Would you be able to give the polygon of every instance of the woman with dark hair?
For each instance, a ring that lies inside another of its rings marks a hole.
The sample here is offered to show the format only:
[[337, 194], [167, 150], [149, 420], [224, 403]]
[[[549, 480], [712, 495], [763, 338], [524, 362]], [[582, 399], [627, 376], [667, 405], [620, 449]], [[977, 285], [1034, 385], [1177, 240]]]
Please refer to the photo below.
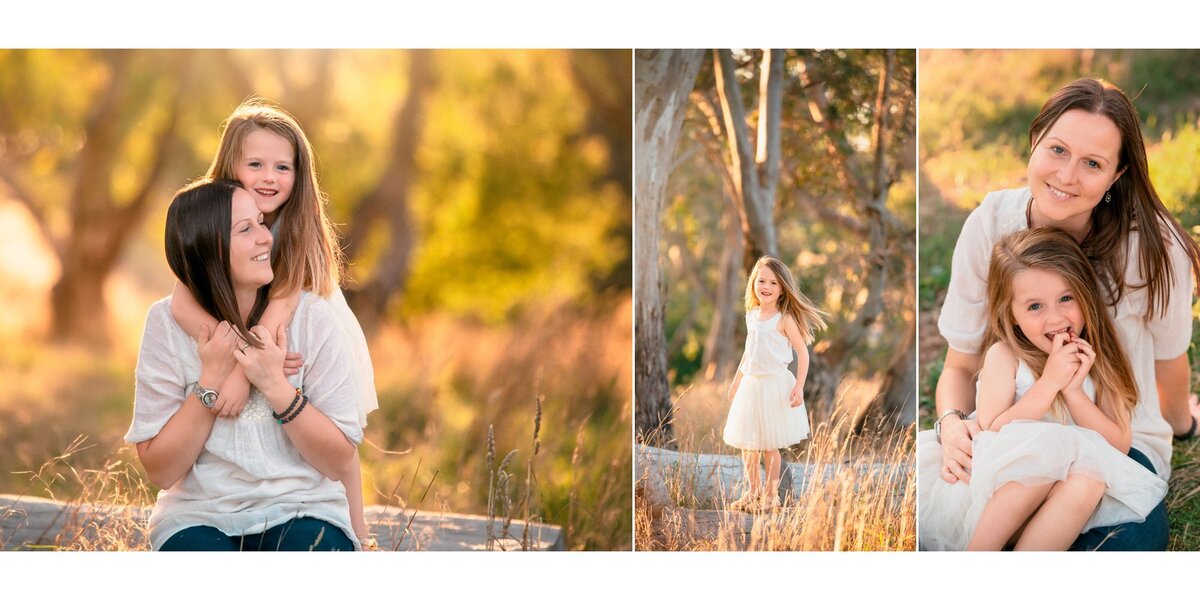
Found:
[[[1133, 441], [1128, 455], [1165, 481], [1169, 478], [1172, 432], [1178, 439], [1194, 436], [1197, 425], [1189, 407], [1188, 388], [1190, 369], [1186, 354], [1190, 341], [1193, 277], [1200, 276], [1200, 250], [1180, 224], [1167, 211], [1151, 183], [1139, 119], [1131, 102], [1119, 88], [1098, 79], [1082, 78], [1053, 93], [1031, 124], [1027, 187], [990, 193], [967, 219], [954, 249], [950, 283], [938, 326], [949, 347], [936, 393], [938, 450], [943, 462], [941, 477], [951, 483], [970, 479], [972, 437], [981, 430], [968, 416], [975, 408], [975, 378], [980, 369], [986, 323], [986, 282], [989, 258], [996, 242], [1010, 232], [1031, 228], [1056, 227], [1070, 233], [1091, 261], [1100, 280], [1105, 303], [1132, 364], [1139, 397], [1131, 422]], [[1145, 550], [1165, 549], [1167, 536], [1165, 501], [1142, 522], [1094, 529], [1078, 539], [1072, 549]]]
[[[317, 296], [304, 292], [289, 326], [272, 331], [256, 323], [267, 303], [273, 274], [269, 263], [272, 238], [251, 196], [234, 181], [205, 181], [185, 187], [174, 198], [167, 214], [166, 247], [169, 266], [199, 304], [220, 322], [215, 331], [205, 330], [198, 343], [187, 336], [171, 316], [169, 297], [150, 307], [138, 361], [134, 417], [125, 441], [136, 444], [138, 456], [151, 480], [162, 488], [149, 522], [152, 548], [164, 550], [352, 550], [358, 547], [351, 525], [344, 488], [337, 482], [351, 465], [361, 438], [348, 356], [329, 305]], [[219, 418], [213, 408], [223, 379], [240, 363], [254, 388], [247, 406], [237, 418]], [[305, 356], [305, 362], [291, 378], [285, 376], [284, 361], [289, 348]]]

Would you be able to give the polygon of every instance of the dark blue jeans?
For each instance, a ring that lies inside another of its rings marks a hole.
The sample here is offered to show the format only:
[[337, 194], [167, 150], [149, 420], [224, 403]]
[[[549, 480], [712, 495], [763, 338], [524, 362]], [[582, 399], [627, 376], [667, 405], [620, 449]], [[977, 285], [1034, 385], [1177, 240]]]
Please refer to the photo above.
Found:
[[207, 526], [196, 526], [185, 529], [173, 535], [161, 546], [160, 551], [354, 551], [354, 544], [341, 529], [324, 521], [310, 517], [301, 517], [273, 527], [262, 533], [242, 536], [228, 536], [215, 528]]
[[[1169, 529], [1165, 498], [1147, 517], [1145, 521], [1140, 523], [1127, 523], [1093, 529], [1079, 536], [1069, 550], [1074, 551], [1162, 551], [1166, 549]], [[1128, 456], [1152, 472], [1155, 472], [1148, 458], [1138, 450], [1130, 448]]]

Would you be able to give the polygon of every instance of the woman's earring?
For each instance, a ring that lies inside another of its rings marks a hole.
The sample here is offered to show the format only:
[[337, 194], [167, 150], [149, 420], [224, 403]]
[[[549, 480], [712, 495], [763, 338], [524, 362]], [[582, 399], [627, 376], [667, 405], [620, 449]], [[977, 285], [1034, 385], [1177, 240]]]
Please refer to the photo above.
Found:
[[1104, 201], [1107, 203], [1111, 203], [1112, 199], [1111, 192], [1111, 190], [1107, 191], [1104, 197]]

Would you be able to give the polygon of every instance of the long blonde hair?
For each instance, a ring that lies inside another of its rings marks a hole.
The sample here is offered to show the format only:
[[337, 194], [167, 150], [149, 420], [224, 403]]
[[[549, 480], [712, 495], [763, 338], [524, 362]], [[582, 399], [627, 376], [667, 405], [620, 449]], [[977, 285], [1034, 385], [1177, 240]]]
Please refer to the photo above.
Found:
[[251, 98], [239, 105], [222, 125], [222, 133], [218, 148], [207, 174], [207, 178], [237, 180], [236, 169], [241, 158], [244, 141], [254, 131], [264, 130], [278, 135], [290, 143], [294, 151], [295, 180], [290, 197], [278, 208], [276, 246], [271, 259], [275, 277], [272, 287], [274, 296], [288, 295], [298, 290], [310, 290], [327, 297], [339, 284], [343, 266], [343, 259], [336, 231], [325, 210], [326, 198], [320, 189], [315, 168], [315, 155], [307, 138], [297, 121], [283, 109], [260, 98]]
[[769, 268], [775, 275], [784, 293], [779, 298], [778, 305], [781, 312], [795, 320], [808, 345], [814, 341], [814, 330], [825, 330], [827, 326], [824, 317], [829, 315], [816, 307], [799, 289], [790, 271], [783, 262], [773, 257], [764, 255], [757, 260], [750, 274], [745, 291], [745, 307], [748, 312], [761, 304], [754, 292], [754, 285], [761, 268]]
[[[1040, 377], [1044, 370], [1048, 355], [1037, 347], [1016, 324], [1012, 306], [1013, 294], [1013, 278], [1022, 271], [1035, 269], [1052, 273], [1063, 278], [1079, 306], [1084, 320], [1083, 330], [1077, 334], [1095, 349], [1096, 359], [1090, 370], [1097, 392], [1097, 405], [1105, 414], [1123, 427], [1127, 427], [1138, 400], [1138, 392], [1130, 365], [1113, 322], [1106, 310], [1096, 274], [1086, 255], [1070, 235], [1056, 228], [1039, 228], [1012, 233], [1001, 239], [994, 247], [987, 279], [988, 323], [983, 349], [999, 341], [1006, 343], [1017, 357], [1028, 365], [1036, 377]], [[1053, 414], [1062, 422], [1066, 413], [1065, 401], [1059, 392], [1052, 406]]]

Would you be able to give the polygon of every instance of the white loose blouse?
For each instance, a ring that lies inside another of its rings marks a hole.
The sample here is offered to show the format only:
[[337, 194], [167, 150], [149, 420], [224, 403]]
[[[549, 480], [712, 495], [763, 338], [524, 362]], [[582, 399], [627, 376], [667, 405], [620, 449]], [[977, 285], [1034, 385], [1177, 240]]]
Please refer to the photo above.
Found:
[[[217, 419], [199, 457], [185, 476], [169, 488], [161, 491], [149, 520], [151, 546], [156, 550], [176, 532], [196, 525], [211, 526], [230, 536], [255, 534], [298, 517], [314, 517], [338, 527], [358, 546], [351, 524], [344, 485], [328, 479], [304, 459], [272, 415], [272, 410], [262, 393], [252, 388], [248, 403], [238, 417]], [[310, 399], [306, 410], [320, 410], [356, 445], [362, 441], [350, 355], [329, 302], [312, 293], [304, 292], [288, 329], [288, 350], [301, 353], [305, 360], [299, 373], [287, 379]], [[169, 297], [155, 302], [149, 310], [137, 365], [133, 422], [124, 439], [133, 444], [154, 438], [188, 398], [190, 387], [198, 381], [201, 367], [197, 345], [171, 317]]]
[[[1191, 340], [1192, 271], [1187, 253], [1168, 235], [1168, 251], [1174, 278], [1169, 288], [1169, 307], [1164, 315], [1150, 309], [1147, 288], [1132, 289], [1145, 280], [1138, 263], [1138, 235], [1134, 230], [1129, 237], [1125, 290], [1118, 304], [1108, 308], [1118, 330], [1119, 338], [1130, 360], [1139, 395], [1132, 419], [1132, 445], [1148, 457], [1160, 478], [1167, 480], [1170, 474], [1172, 430], [1161, 415], [1156, 382], [1155, 361], [1173, 359], [1185, 353]], [[986, 280], [993, 247], [1006, 234], [1028, 228], [1027, 213], [1032, 196], [1028, 187], [991, 192], [968, 217], [955, 245], [950, 282], [938, 324], [939, 330], [951, 349], [967, 354], [980, 354], [986, 325]]]

